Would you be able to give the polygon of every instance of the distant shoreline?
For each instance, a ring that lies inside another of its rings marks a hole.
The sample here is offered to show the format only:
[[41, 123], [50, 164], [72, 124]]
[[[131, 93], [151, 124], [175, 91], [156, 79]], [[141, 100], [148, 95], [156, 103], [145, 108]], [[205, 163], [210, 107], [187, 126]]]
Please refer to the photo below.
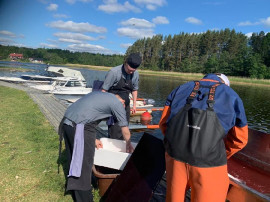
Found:
[[[180, 78], [184, 79], [188, 81], [193, 80], [197, 80], [201, 79], [204, 75], [205, 74], [197, 73], [190, 73], [174, 72], [158, 71], [146, 70], [142, 70], [138, 69], [138, 72], [142, 75], [146, 75], [164, 77], [169, 77]], [[270, 84], [270, 80], [260, 79], [252, 79], [244, 77], [240, 77], [228, 76], [230, 80], [231, 84], [244, 85], [250, 85], [267, 86], [267, 88]], [[73, 68], [82, 68], [94, 70], [103, 71], [107, 71], [111, 69], [113, 67], [97, 66], [91, 65], [71, 64], [66, 64], [63, 66]], [[9, 68], [13, 70], [11, 71], [20, 71], [24, 72], [23, 68], [22, 68], [1, 67], [0, 66], [0, 70], [5, 70], [3, 69]]]
[[[197, 73], [192, 73], [172, 72], [160, 71], [142, 70], [138, 69], [139, 73], [142, 75], [146, 75], [164, 77], [168, 77], [181, 78], [187, 80], [197, 80], [201, 79], [204, 75], [205, 74]], [[265, 86], [269, 86], [270, 84], [270, 80], [260, 79], [253, 79], [245, 77], [240, 77], [228, 76], [230, 80], [231, 84], [244, 85], [252, 85]], [[96, 70], [103, 71], [107, 71], [111, 69], [113, 67], [97, 66], [90, 65], [70, 64], [66, 64], [66, 66], [74, 68], [82, 68]]]

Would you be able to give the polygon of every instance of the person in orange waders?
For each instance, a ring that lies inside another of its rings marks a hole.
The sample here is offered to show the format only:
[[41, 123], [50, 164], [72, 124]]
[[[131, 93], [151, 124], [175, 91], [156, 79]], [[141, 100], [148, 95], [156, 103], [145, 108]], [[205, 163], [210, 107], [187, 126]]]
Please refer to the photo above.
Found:
[[167, 188], [166, 197], [166, 202], [179, 202], [184, 201], [186, 191], [191, 187], [191, 201], [206, 202], [224, 202], [228, 191], [229, 181], [227, 170], [227, 159], [240, 150], [247, 144], [248, 136], [248, 130], [247, 121], [244, 108], [242, 101], [235, 91], [229, 87], [230, 83], [227, 77], [223, 74], [208, 74], [202, 80], [188, 82], [174, 89], [167, 98], [161, 119], [159, 125], [164, 136], [164, 144], [165, 148]]

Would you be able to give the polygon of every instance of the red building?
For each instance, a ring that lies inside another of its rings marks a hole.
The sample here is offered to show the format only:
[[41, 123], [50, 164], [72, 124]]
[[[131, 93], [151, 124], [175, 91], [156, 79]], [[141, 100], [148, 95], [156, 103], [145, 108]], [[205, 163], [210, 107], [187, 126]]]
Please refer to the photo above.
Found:
[[9, 54], [9, 57], [12, 59], [23, 59], [23, 54], [14, 53], [10, 53], [12, 54]]

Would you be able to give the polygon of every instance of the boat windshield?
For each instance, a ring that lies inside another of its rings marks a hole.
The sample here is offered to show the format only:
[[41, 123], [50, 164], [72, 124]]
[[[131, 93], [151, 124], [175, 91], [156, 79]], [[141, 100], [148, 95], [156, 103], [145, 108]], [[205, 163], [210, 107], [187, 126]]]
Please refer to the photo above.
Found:
[[80, 81], [68, 81], [66, 85], [66, 87], [77, 87], [80, 86], [78, 87], [82, 86], [82, 83]]

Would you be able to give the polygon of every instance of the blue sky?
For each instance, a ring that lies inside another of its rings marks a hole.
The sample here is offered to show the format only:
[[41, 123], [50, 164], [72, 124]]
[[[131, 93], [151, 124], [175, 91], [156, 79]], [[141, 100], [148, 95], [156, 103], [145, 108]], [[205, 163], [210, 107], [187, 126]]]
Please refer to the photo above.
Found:
[[178, 0], [71, 0], [0, 0], [0, 44], [5, 45], [13, 45], [22, 47], [37, 48], [58, 48], [73, 51], [107, 54], [125, 54], [127, 47], [131, 45], [138, 39], [145, 37], [151, 37], [157, 34], [161, 34], [164, 36], [178, 34], [182, 32], [189, 33], [202, 33], [208, 30], [221, 30], [226, 28], [233, 29], [249, 36], [254, 32], [258, 33], [263, 30], [266, 33], [270, 31], [270, 0]]

